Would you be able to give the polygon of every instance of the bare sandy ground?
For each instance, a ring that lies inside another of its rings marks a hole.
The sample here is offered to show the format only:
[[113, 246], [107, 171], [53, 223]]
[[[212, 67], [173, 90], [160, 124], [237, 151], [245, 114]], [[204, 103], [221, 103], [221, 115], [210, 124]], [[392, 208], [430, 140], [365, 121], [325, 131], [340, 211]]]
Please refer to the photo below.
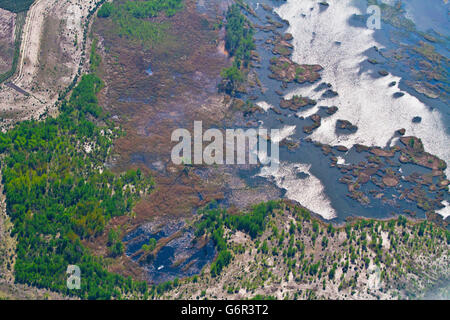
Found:
[[99, 0], [37, 0], [32, 6], [28, 12], [22, 37], [21, 54], [16, 74], [10, 81], [30, 94], [29, 97], [3, 84], [0, 89], [0, 124], [3, 129], [20, 120], [36, 119], [47, 111], [54, 112], [59, 93], [70, 84], [77, 72], [81, 61], [82, 53], [83, 30], [88, 12]]

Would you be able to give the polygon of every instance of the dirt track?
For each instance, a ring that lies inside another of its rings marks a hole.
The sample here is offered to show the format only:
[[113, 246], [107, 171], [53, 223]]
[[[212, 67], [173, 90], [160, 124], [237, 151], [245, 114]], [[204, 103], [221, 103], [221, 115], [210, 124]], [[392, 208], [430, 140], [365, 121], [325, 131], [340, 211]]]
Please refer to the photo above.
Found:
[[31, 94], [27, 96], [8, 86], [4, 85], [0, 87], [0, 125], [3, 130], [19, 120], [36, 119], [47, 111], [53, 114], [55, 104], [61, 91], [65, 89], [72, 81], [78, 70], [82, 55], [82, 48], [83, 30], [88, 12], [98, 0], [37, 0], [29, 9], [23, 30], [19, 61], [16, 74], [11, 81], [14, 85]]
[[[18, 65], [18, 69], [17, 76], [11, 81], [19, 86], [25, 86], [26, 82], [22, 81], [24, 78], [24, 63], [26, 58], [29, 62], [26, 69], [30, 69], [36, 66], [38, 58], [40, 41], [44, 18], [44, 12], [47, 7], [48, 10], [52, 4], [56, 1], [54, 0], [37, 0], [30, 8], [27, 17], [23, 32], [23, 37], [20, 50], [20, 61]], [[27, 70], [30, 75], [32, 70]]]

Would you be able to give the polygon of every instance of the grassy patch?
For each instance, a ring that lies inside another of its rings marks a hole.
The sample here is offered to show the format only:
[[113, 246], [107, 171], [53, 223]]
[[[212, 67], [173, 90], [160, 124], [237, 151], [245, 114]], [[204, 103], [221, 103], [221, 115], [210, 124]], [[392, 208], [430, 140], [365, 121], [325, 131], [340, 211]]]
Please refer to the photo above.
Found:
[[109, 18], [115, 23], [115, 32], [121, 37], [127, 38], [132, 41], [136, 41], [148, 47], [155, 43], [163, 40], [169, 27], [168, 23], [163, 23], [150, 20], [162, 14], [170, 17], [183, 8], [183, 0], [171, 0], [165, 1], [159, 0], [137, 1], [126, 1], [117, 1], [112, 4], [106, 3], [102, 6], [98, 13], [99, 18]]
[[0, 8], [17, 13], [20, 12], [27, 11], [32, 4], [33, 4], [34, 0], [0, 0]]
[[237, 91], [244, 81], [245, 75], [244, 70], [249, 67], [252, 51], [256, 48], [253, 39], [254, 31], [246, 17], [240, 12], [240, 7], [235, 4], [230, 7], [227, 13], [227, 21], [225, 27], [226, 31], [225, 46], [227, 50], [234, 59], [233, 66], [227, 68], [222, 71], [221, 76], [223, 79], [219, 86], [220, 90], [232, 95]]

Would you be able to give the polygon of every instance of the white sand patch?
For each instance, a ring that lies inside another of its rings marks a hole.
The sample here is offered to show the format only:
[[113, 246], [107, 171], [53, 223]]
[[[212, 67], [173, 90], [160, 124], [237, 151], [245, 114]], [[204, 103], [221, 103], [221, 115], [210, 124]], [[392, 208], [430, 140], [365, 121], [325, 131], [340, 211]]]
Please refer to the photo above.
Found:
[[382, 246], [385, 250], [389, 250], [390, 248], [390, 244], [389, 233], [386, 231], [381, 231], [382, 242]]
[[369, 277], [367, 281], [368, 288], [370, 288], [372, 290], [376, 290], [380, 288], [381, 284], [381, 271], [378, 266], [374, 264], [371, 261], [370, 267], [369, 265], [368, 271]]
[[[314, 176], [309, 172], [311, 165], [282, 163], [277, 170], [270, 167], [263, 167], [258, 175], [259, 176], [268, 178], [272, 178], [279, 188], [285, 189], [287, 198], [298, 202], [312, 211], [320, 215], [325, 219], [331, 219], [337, 216], [336, 212], [332, 206], [330, 201], [324, 192], [324, 187], [319, 179]], [[301, 178], [297, 175], [302, 172], [308, 176], [305, 178]]]
[[313, 115], [318, 112], [319, 107], [317, 106], [310, 108], [306, 110], [300, 111], [296, 114], [298, 117], [302, 117], [306, 119], [307, 118]]
[[67, 9], [67, 15], [66, 13], [67, 19], [67, 26], [70, 31], [77, 31], [77, 27], [82, 23], [82, 11], [79, 5], [74, 3], [75, 4], [70, 4]]
[[93, 148], [93, 145], [90, 143], [85, 143], [84, 146], [83, 146], [86, 153], [91, 153]]
[[[267, 129], [268, 133], [270, 136], [270, 140], [276, 143], [280, 143], [280, 142], [294, 134], [295, 134], [296, 127], [295, 125], [293, 126], [284, 126], [283, 128], [279, 129], [278, 128], [278, 132], [271, 132], [273, 131]], [[270, 157], [269, 156], [265, 150], [258, 149], [253, 151], [253, 152], [257, 152], [258, 157], [261, 163], [265, 163], [263, 164], [269, 163], [269, 160], [273, 165], [275, 162], [279, 165], [279, 159], [274, 159]], [[266, 136], [261, 136], [264, 138], [269, 138]], [[266, 129], [261, 126], [260, 129]]]
[[346, 160], [340, 156], [337, 156], [337, 164], [340, 165], [348, 165], [348, 163], [346, 163]]
[[274, 107], [270, 104], [264, 101], [259, 101], [261, 102], [257, 102], [256, 105], [263, 109], [263, 110], [267, 112], [270, 109]]
[[441, 203], [446, 206], [445, 207], [441, 209], [436, 211], [436, 213], [440, 214], [443, 218], [444, 219], [445, 219], [450, 216], [450, 204], [445, 200]]
[[278, 132], [271, 134], [271, 140], [274, 142], [278, 143], [289, 137], [295, 133], [296, 126], [295, 125], [293, 126], [285, 126], [278, 131]]

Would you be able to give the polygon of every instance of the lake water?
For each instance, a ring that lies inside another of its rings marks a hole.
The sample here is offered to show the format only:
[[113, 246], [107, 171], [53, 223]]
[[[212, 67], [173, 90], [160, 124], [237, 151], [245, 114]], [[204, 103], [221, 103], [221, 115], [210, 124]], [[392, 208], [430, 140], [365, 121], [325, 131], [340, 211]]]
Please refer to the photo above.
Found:
[[[361, 216], [383, 218], [412, 209], [420, 217], [425, 217], [425, 212], [413, 203], [399, 198], [398, 190], [383, 190], [388, 201], [380, 201], [371, 198], [370, 204], [364, 205], [347, 197], [347, 186], [337, 182], [342, 175], [338, 168], [331, 168], [329, 161], [318, 148], [304, 140], [308, 135], [303, 132], [303, 126], [311, 124], [311, 120], [305, 118], [317, 112], [323, 116], [321, 126], [309, 136], [315, 141], [332, 146], [346, 146], [351, 151], [340, 155], [341, 161], [356, 164], [368, 155], [358, 154], [351, 148], [356, 144], [384, 147], [399, 143], [395, 133], [399, 129], [406, 128], [406, 134], [421, 138], [427, 152], [436, 155], [448, 163], [450, 159], [449, 110], [447, 101], [429, 99], [404, 85], [405, 80], [411, 80], [412, 70], [400, 64], [373, 66], [366, 60], [376, 53], [381, 61], [381, 56], [375, 49], [395, 49], [393, 45], [403, 41], [415, 42], [418, 34], [406, 35], [385, 23], [380, 31], [369, 30], [360, 16], [365, 13], [366, 1], [328, 1], [330, 7], [323, 9], [316, 0], [289, 0], [282, 4], [272, 1], [250, 1], [259, 18], [247, 15], [256, 24], [267, 25], [266, 14], [273, 20], [280, 21], [279, 17], [290, 22], [288, 28], [277, 30], [291, 33], [294, 37], [293, 43], [295, 47], [292, 60], [301, 64], [319, 64], [325, 68], [321, 73], [322, 80], [314, 84], [295, 85], [291, 84], [284, 90], [278, 81], [269, 78], [269, 60], [273, 55], [270, 47], [263, 44], [272, 34], [260, 31], [256, 34], [258, 53], [263, 58], [257, 74], [267, 91], [260, 93], [256, 90], [250, 94], [259, 96], [257, 102], [266, 112], [256, 118], [266, 128], [295, 127], [290, 139], [301, 142], [300, 147], [292, 152], [283, 147], [279, 156], [283, 167], [276, 173], [264, 167], [258, 175], [272, 180], [285, 191], [285, 197], [295, 200], [324, 218], [342, 222], [347, 216]], [[317, 100], [317, 105], [296, 114], [283, 111], [281, 115], [272, 111], [274, 107], [279, 108], [280, 98], [276, 92], [281, 90], [287, 99], [297, 94]], [[337, 119], [348, 120], [359, 128], [355, 133], [344, 134], [335, 128]], [[440, 12], [436, 21], [427, 23], [423, 18], [416, 21], [419, 25], [418, 29], [439, 28], [443, 22]], [[334, 91], [338, 91], [338, 96], [328, 96], [318, 87], [321, 82], [330, 83]], [[410, 14], [420, 10], [423, 5], [412, 1], [406, 11]], [[338, 111], [329, 117], [322, 111], [324, 106], [338, 106]], [[262, 7], [261, 2], [275, 7], [275, 14], [266, 12]], [[408, 171], [421, 171], [420, 166], [408, 165]], [[390, 73], [383, 77], [377, 73], [381, 67]], [[448, 41], [436, 45], [439, 50], [448, 45]], [[449, 195], [446, 191], [438, 197], [449, 200]], [[421, 123], [412, 122], [415, 117], [421, 117]], [[369, 183], [362, 190], [376, 186]], [[402, 182], [403, 187], [413, 187], [406, 184]], [[404, 166], [397, 161], [397, 167]]]

